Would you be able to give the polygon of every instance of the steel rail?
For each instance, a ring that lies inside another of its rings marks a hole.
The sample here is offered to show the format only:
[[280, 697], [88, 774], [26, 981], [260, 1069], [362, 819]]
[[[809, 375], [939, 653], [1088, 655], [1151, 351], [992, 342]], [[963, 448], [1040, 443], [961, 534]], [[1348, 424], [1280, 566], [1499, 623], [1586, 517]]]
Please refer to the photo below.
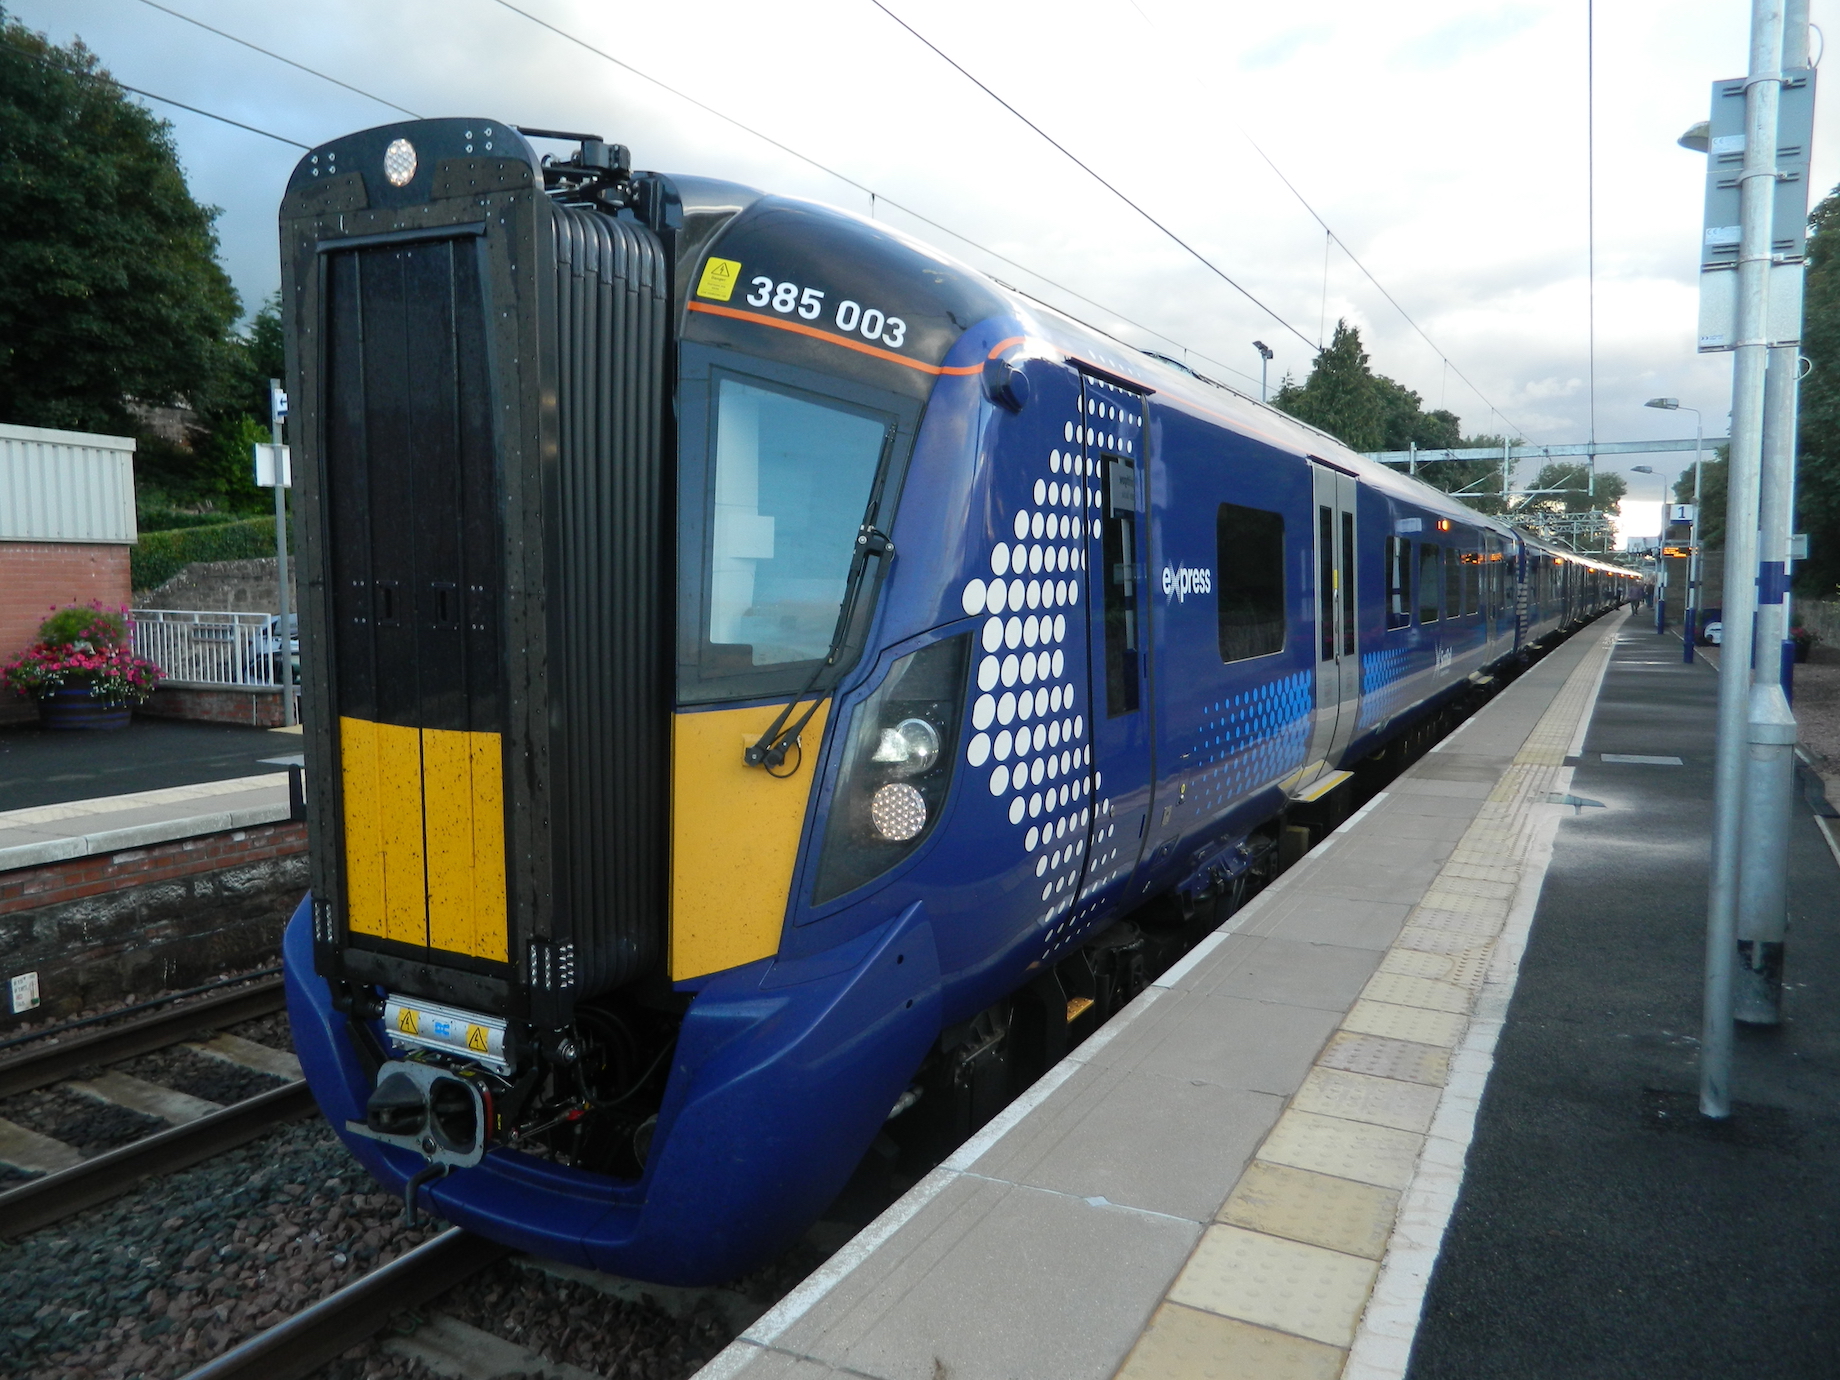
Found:
[[276, 975], [245, 987], [125, 1022], [117, 1026], [74, 1037], [0, 1062], [0, 1097], [6, 1097], [63, 1080], [92, 1065], [111, 1063], [179, 1043], [195, 1032], [239, 1023], [281, 1010], [286, 1003], [282, 978]]
[[0, 1193], [0, 1239], [12, 1239], [128, 1191], [146, 1177], [185, 1168], [247, 1142], [285, 1122], [311, 1114], [316, 1110], [309, 1086], [297, 1080], [191, 1121]]
[[385, 1327], [396, 1312], [424, 1303], [509, 1253], [509, 1247], [452, 1227], [446, 1231], [186, 1374], [181, 1380], [301, 1380]]

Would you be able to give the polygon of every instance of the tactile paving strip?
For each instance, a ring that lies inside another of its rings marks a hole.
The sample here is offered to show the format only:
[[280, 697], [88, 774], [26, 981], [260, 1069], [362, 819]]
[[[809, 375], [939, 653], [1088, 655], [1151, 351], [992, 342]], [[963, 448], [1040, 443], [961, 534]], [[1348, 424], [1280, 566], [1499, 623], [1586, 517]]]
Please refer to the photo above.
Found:
[[1378, 1269], [1372, 1260], [1222, 1224], [1209, 1228], [1169, 1294], [1170, 1301], [1219, 1313], [1334, 1346], [1348, 1347]]
[[1450, 1053], [1444, 1049], [1382, 1037], [1359, 1034], [1344, 1030], [1334, 1034], [1317, 1063], [1321, 1066], [1439, 1087], [1447, 1080]]
[[[1589, 709], [1614, 642], [1601, 632], [1544, 711], [1402, 929], [1393, 946], [1237, 1184], [1119, 1375], [1121, 1380], [1173, 1377], [1360, 1376], [1401, 1373], [1417, 1314], [1403, 1321], [1395, 1297], [1412, 1293], [1386, 1284], [1395, 1214], [1418, 1220], [1399, 1205], [1426, 1166], [1447, 1181], [1461, 1165], [1486, 1066], [1452, 1074], [1452, 1057], [1485, 986], [1495, 945], [1512, 909], [1543, 805], [1578, 725]], [[1427, 1274], [1432, 1260], [1413, 1230], [1399, 1268]], [[1372, 1332], [1362, 1317], [1371, 1300], [1388, 1316]], [[1399, 1363], [1376, 1367], [1374, 1358], [1384, 1353]]]

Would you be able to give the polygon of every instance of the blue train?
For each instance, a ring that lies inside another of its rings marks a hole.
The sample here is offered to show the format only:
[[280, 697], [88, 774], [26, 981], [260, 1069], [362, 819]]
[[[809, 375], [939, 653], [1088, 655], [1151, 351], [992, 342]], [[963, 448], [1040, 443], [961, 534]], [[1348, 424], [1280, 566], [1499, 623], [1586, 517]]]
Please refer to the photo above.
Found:
[[828, 207], [705, 179], [634, 172], [624, 147], [485, 120], [439, 119], [369, 129], [313, 149], [294, 171], [280, 212], [303, 583], [312, 883], [284, 942], [297, 1051], [323, 1111], [367, 1170], [453, 1222], [551, 1258], [668, 1283], [730, 1279], [784, 1250], [832, 1199], [872, 1143], [947, 1144], [983, 1122], [1281, 863], [1284, 841], [1329, 820], [1351, 774], [1533, 647], [1626, 598], [1629, 573], [1546, 546], [1275, 412], [1050, 311], [889, 227]]

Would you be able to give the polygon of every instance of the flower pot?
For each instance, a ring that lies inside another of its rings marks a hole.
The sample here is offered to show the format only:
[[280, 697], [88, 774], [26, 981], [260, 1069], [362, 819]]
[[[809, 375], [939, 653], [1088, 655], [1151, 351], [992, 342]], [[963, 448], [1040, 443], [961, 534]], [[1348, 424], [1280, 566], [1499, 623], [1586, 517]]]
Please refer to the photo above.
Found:
[[128, 727], [132, 716], [132, 706], [109, 704], [93, 696], [87, 688], [66, 687], [38, 697], [37, 706], [41, 726], [49, 729], [72, 730], [78, 729], [113, 730]]
[[1798, 639], [1793, 641], [1793, 659], [1795, 663], [1805, 663], [1809, 661], [1813, 646], [1812, 642]]

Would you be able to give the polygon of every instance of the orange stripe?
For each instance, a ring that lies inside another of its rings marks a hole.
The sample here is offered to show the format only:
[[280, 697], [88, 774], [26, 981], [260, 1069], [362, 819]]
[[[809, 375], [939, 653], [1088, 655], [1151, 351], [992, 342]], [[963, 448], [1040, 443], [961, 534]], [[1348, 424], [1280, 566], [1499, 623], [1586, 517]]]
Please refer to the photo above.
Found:
[[747, 321], [803, 335], [911, 368], [928, 374], [960, 376], [981, 373], [982, 365], [944, 367], [931, 365], [898, 354], [892, 351], [851, 340], [799, 322], [780, 320], [737, 309], [691, 300], [687, 305], [689, 310]]
[[989, 352], [987, 358], [996, 359], [1009, 347], [1023, 343], [1025, 337], [1020, 336], [1006, 338], [994, 345]]

